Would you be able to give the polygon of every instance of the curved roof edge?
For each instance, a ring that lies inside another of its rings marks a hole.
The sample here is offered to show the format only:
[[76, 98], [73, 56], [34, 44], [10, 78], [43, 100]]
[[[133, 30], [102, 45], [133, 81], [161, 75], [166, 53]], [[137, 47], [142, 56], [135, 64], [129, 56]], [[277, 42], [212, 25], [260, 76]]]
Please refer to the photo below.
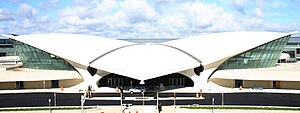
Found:
[[125, 46], [121, 48], [118, 48], [112, 52], [103, 56], [94, 61], [90, 66], [98, 69], [117, 74], [133, 78], [140, 80], [144, 80], [151, 79], [156, 77], [165, 75], [197, 67], [201, 64], [201, 61], [192, 57], [185, 52], [171, 46], [160, 44], [135, 44], [130, 46]]
[[[291, 33], [266, 32], [245, 31], [241, 32], [229, 32], [208, 34], [196, 36], [155, 44], [145, 44], [138, 47], [129, 45], [136, 45], [136, 43], [125, 41], [95, 36], [75, 34], [38, 34], [14, 36], [10, 35], [2, 35], [40, 49], [47, 52], [64, 59], [70, 62], [77, 63], [82, 66], [88, 66], [93, 60], [97, 61], [90, 65], [98, 69], [111, 72], [116, 72], [116, 74], [125, 74], [128, 76], [134, 76], [141, 80], [144, 80], [167, 74], [174, 73], [185, 70], [187, 67], [190, 68], [198, 66], [199, 62], [194, 61], [197, 59], [207, 68], [209, 66], [217, 66], [218, 62], [225, 60], [231, 57], [276, 39], [299, 32], [300, 31], [289, 32]], [[140, 51], [140, 57], [136, 57], [138, 56], [136, 50]], [[146, 58], [146, 60], [139, 58], [141, 57]], [[105, 55], [99, 59], [96, 58]], [[144, 73], [146, 72], [150, 72], [146, 75]], [[157, 45], [165, 45], [166, 47]], [[127, 64], [134, 65], [132, 67]], [[137, 71], [133, 69], [141, 69]], [[146, 77], [141, 76], [142, 73]], [[187, 55], [182, 53], [189, 53]], [[169, 66], [171, 68], [164, 68]], [[122, 49], [116, 49], [118, 48], [124, 48]], [[172, 49], [167, 47], [172, 47]]]
[[136, 44], [131, 42], [119, 40], [112, 39], [96, 36], [77, 34], [31, 34], [27, 35], [21, 35], [17, 36], [9, 35], [2, 35], [21, 42], [42, 50], [47, 52], [64, 59], [78, 63], [85, 66], [88, 66], [90, 61], [91, 61], [100, 55], [101, 55], [115, 48], [127, 45]]
[[299, 31], [290, 32], [288, 33], [270, 32], [245, 31], [240, 31], [242, 32], [228, 32], [208, 34], [200, 35], [171, 41], [163, 43], [164, 44], [176, 47], [180, 49], [189, 53], [195, 57], [201, 60], [206, 70], [207, 69], [212, 68], [217, 66], [221, 63], [217, 63], [217, 62], [225, 60], [240, 53], [244, 52], [251, 49], [263, 44], [282, 37], [294, 34], [294, 33], [298, 33]]

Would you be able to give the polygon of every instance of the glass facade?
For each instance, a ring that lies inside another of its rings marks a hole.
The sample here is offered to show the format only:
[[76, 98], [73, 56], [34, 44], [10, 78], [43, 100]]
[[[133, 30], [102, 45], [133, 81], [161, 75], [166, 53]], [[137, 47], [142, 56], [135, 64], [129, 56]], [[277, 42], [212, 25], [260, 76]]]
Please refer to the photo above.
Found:
[[9, 40], [10, 39], [0, 39], [0, 57], [3, 56], [15, 56], [15, 51], [12, 44]]
[[288, 62], [297, 62], [295, 61], [300, 60], [299, 57], [300, 59], [300, 37], [291, 37], [285, 48], [283, 52], [286, 53], [290, 55], [290, 58], [288, 58]]
[[12, 42], [16, 52], [20, 59], [23, 64], [24, 67], [32, 69], [36, 69], [51, 70], [74, 70], [73, 65], [72, 67], [69, 63], [62, 59], [48, 53], [34, 47], [23, 43], [15, 40], [11, 39]]
[[274, 67], [276, 64], [285, 46], [290, 38], [290, 36], [286, 36], [267, 43], [252, 49], [240, 54], [233, 57], [222, 63], [218, 68], [218, 70], [235, 69], [246, 69], [259, 68]]

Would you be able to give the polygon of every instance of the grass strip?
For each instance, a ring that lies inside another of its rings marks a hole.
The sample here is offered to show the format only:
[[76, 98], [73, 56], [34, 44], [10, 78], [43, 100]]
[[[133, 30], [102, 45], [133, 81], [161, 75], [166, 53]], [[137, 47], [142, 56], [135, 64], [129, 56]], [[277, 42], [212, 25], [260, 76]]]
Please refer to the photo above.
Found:
[[[3, 110], [1, 107], [0, 112], [3, 111], [1, 112], [6, 111], [45, 111], [50, 109], [48, 108], [42, 107], [44, 108], [6, 108], [8, 109], [3, 108]], [[80, 107], [54, 107], [52, 108], [53, 107], [49, 108], [53, 111], [54, 110], [78, 110], [82, 108]], [[84, 109], [91, 109], [95, 107], [93, 107], [84, 107]]]
[[213, 109], [211, 108], [218, 109], [233, 110], [287, 110], [300, 111], [300, 108], [293, 108], [277, 107], [253, 107], [249, 106], [251, 107], [235, 106], [213, 106], [215, 107], [209, 106], [182, 106], [179, 108], [194, 109]]

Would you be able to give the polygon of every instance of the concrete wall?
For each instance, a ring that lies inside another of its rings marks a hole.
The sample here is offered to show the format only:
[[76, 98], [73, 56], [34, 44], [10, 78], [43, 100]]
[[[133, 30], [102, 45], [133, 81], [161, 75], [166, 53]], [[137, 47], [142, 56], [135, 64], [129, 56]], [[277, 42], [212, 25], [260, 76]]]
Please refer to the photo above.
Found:
[[230, 79], [217, 79], [213, 78], [215, 79], [210, 79], [210, 81], [216, 84], [224, 87], [228, 87], [233, 88], [235, 84], [235, 81]]
[[280, 88], [285, 89], [300, 89], [300, 82], [296, 81], [283, 81], [281, 82], [280, 83]]
[[63, 86], [62, 87], [64, 88], [73, 86], [78, 84], [84, 81], [81, 79], [68, 79], [66, 80], [60, 80], [59, 83], [59, 87]]
[[0, 85], [0, 89], [15, 89], [16, 87], [16, 83], [14, 82], [1, 82]]
[[[48, 80], [47, 82], [46, 80], [44, 84], [44, 82], [45, 81], [26, 81], [23, 82], [24, 88], [25, 89], [44, 89], [44, 85], [45, 84], [45, 88], [47, 89], [51, 88], [51, 80]], [[65, 88], [73, 86], [78, 84], [84, 81], [81, 79], [68, 79], [66, 80], [59, 80], [59, 87], [62, 86]], [[16, 82], [0, 82], [0, 90], [7, 90], [16, 89]]]
[[[255, 81], [243, 80], [243, 87], [246, 88], [273, 88], [273, 84], [272, 81]], [[225, 87], [231, 87], [229, 88], [235, 87], [235, 80], [229, 79], [210, 79], [210, 81], [218, 85]]]
[[[273, 81], [257, 81], [243, 80], [243, 87], [246, 88], [260, 88], [271, 89], [275, 89], [277, 88], [273, 87]], [[227, 79], [220, 79], [212, 78], [214, 79], [210, 79], [210, 81], [220, 86], [227, 87], [231, 88], [234, 87], [235, 83], [235, 80]], [[300, 89], [300, 82], [294, 81], [280, 81], [280, 89]]]
[[[243, 81], [244, 84], [243, 85], [244, 87], [259, 88], [264, 88], [275, 89], [277, 88], [273, 87], [273, 81]], [[294, 81], [280, 81], [280, 87], [278, 88], [283, 89], [300, 89], [300, 82]]]
[[273, 88], [273, 84], [272, 81], [254, 81], [244, 80], [243, 83], [243, 87], [248, 88]]
[[[42, 81], [24, 81], [24, 89], [43, 89], [44, 87], [44, 82]], [[46, 90], [47, 88], [51, 88], [51, 81], [45, 81], [45, 86]]]
[[[80, 79], [69, 79], [65, 80], [60, 80], [58, 81], [59, 85], [60, 88], [62, 86], [64, 88], [70, 87], [78, 84], [82, 82], [84, 80]], [[44, 88], [44, 84], [43, 81], [25, 81], [24, 84], [24, 88], [27, 89], [42, 89]], [[51, 81], [45, 81], [45, 88], [47, 89], [51, 88]]]

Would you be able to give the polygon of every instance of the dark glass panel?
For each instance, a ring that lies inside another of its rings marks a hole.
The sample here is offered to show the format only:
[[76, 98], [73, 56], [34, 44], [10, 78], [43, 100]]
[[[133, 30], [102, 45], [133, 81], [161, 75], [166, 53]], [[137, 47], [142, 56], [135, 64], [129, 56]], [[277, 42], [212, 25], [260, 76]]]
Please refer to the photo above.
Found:
[[217, 68], [221, 70], [228, 69], [248, 69], [257, 68], [274, 67], [276, 64], [282, 52], [284, 47], [287, 43], [290, 37], [291, 36], [286, 36], [267, 43], [252, 49], [240, 54], [233, 57], [229, 59], [223, 63]]
[[73, 68], [69, 63], [62, 59], [48, 53], [34, 47], [23, 43], [12, 39], [13, 44], [15, 48], [16, 52], [20, 59], [23, 64], [24, 67], [34, 69], [55, 70], [73, 70]]

